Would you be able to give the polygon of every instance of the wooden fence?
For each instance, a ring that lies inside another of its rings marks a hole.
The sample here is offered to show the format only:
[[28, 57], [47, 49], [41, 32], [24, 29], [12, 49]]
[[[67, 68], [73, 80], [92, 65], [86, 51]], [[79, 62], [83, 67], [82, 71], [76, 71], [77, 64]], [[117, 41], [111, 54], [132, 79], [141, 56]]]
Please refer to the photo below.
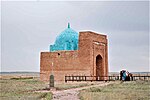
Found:
[[[92, 81], [90, 82], [95, 81], [113, 81], [120, 80], [120, 76], [65, 76], [65, 82], [70, 81]], [[134, 76], [130, 77], [131, 82], [132, 81], [139, 80], [150, 80], [150, 76]]]

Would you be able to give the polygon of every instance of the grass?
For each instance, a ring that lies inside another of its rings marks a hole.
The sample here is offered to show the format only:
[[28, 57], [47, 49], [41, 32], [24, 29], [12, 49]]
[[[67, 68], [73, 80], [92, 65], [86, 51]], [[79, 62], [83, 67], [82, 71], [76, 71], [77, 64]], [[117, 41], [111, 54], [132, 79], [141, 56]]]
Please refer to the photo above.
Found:
[[142, 81], [131, 81], [129, 82], [125, 82], [118, 84], [113, 84], [103, 87], [96, 87], [84, 90], [81, 90], [79, 94], [81, 100], [150, 100], [150, 82]]
[[[150, 100], [150, 82], [142, 81], [132, 81], [128, 82], [125, 82], [121, 83], [113, 84], [103, 87], [98, 87], [90, 88], [85, 90], [81, 90], [79, 94], [81, 100]], [[40, 80], [35, 78], [35, 79], [28, 77], [30, 78], [20, 78], [2, 79], [0, 81], [0, 100], [42, 100], [51, 100], [52, 98], [52, 94], [51, 92], [43, 93], [39, 92], [35, 92], [36, 90], [40, 90], [48, 88], [48, 83], [41, 82]], [[55, 84], [56, 89], [59, 90], [72, 88], [76, 88], [91, 85], [95, 84], [93, 83], [62, 83], [60, 84]]]
[[[40, 99], [45, 100], [51, 100], [52, 98], [52, 94], [51, 92], [47, 93], [35, 92], [37, 90], [43, 90], [48, 89], [48, 83], [45, 83], [36, 78], [34, 79], [30, 77], [19, 77], [17, 78], [1, 79], [0, 82], [0, 100], [42, 100]], [[88, 85], [92, 85], [93, 84], [83, 83], [62, 83], [58, 84], [55, 84], [56, 89], [59, 90], [74, 88], [86, 86]]]
[[59, 84], [56, 84], [55, 86], [57, 90], [64, 90], [72, 88], [77, 88], [87, 86], [92, 85], [94, 84], [84, 83], [73, 83], [75, 84], [69, 83], [63, 83]]
[[52, 99], [52, 95], [49, 91], [49, 93], [42, 93], [42, 95], [40, 95], [40, 97], [37, 98], [44, 100], [42, 99], [47, 100], [51, 100]]
[[41, 100], [39, 99], [51, 100], [52, 96], [53, 95], [49, 92], [50, 93], [39, 93], [35, 92], [35, 90], [44, 89], [46, 86], [46, 84], [42, 82], [37, 79], [23, 78], [16, 78], [11, 79], [1, 79], [0, 82], [1, 89], [0, 92], [0, 100]]

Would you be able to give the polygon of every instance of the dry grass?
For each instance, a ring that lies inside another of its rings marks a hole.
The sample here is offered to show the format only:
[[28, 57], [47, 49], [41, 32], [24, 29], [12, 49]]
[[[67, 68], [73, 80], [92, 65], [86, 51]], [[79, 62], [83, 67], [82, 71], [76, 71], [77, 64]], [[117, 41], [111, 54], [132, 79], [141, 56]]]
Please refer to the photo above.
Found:
[[131, 82], [126, 82], [118, 84], [113, 84], [103, 87], [90, 88], [90, 89], [80, 91], [79, 97], [80, 95], [81, 100], [150, 100], [150, 82], [142, 81], [131, 81], [133, 82], [129, 81]]
[[[34, 92], [37, 90], [42, 90], [48, 88], [48, 83], [41, 82], [39, 79], [39, 77], [27, 76], [7, 76], [6, 74], [6, 77], [1, 77], [0, 84], [0, 100], [42, 100], [50, 100], [52, 99], [52, 95], [50, 92], [46, 93]], [[150, 98], [150, 82], [138, 81], [134, 82], [125, 82], [121, 84], [108, 85], [108, 86], [103, 87], [91, 88], [86, 90], [82, 90], [79, 95], [82, 100], [149, 100]], [[90, 85], [99, 84], [95, 82], [91, 82], [69, 82], [65, 83], [56, 83], [55, 86], [58, 90], [74, 88], [76, 88]]]
[[33, 100], [44, 99], [51, 100], [46, 98], [50, 98], [52, 97], [51, 93], [39, 93], [35, 92], [35, 90], [44, 89], [46, 86], [47, 85], [42, 82], [36, 79], [20, 78], [14, 78], [12, 79], [1, 79], [0, 82], [1, 89], [0, 92], [0, 99], [3, 100]]
[[57, 90], [64, 90], [72, 88], [77, 88], [87, 86], [94, 85], [98, 83], [90, 82], [67, 82], [69, 83], [64, 83], [56, 84], [55, 86]]
[[[34, 91], [39, 90], [43, 90], [48, 89], [49, 83], [45, 83], [39, 80], [39, 78], [37, 77], [33, 79], [33, 77], [23, 77], [11, 76], [7, 76], [6, 80], [5, 78], [1, 78], [0, 83], [0, 100], [38, 100], [42, 99], [46, 100], [50, 100], [52, 99], [52, 95], [51, 92], [47, 93], [37, 92]], [[81, 87], [89, 85], [91, 85], [94, 83], [89, 83], [83, 82], [85, 83], [75, 82], [69, 82], [71, 83], [67, 82], [69, 83], [59, 83], [55, 84], [55, 86], [57, 90], [61, 90], [73, 88]]]

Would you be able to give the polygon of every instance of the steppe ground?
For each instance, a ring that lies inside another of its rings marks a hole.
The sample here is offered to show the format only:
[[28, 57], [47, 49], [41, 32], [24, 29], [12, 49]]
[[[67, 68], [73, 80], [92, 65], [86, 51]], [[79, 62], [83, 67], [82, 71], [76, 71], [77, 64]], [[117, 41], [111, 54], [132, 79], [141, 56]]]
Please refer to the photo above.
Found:
[[143, 81], [140, 80], [136, 81], [122, 82], [124, 83], [120, 82], [118, 83], [120, 84], [112, 84], [102, 87], [98, 87], [90, 88], [85, 90], [81, 90], [79, 94], [81, 100], [150, 100], [150, 81]]
[[[75, 82], [61, 83], [57, 83], [55, 84], [56, 90], [54, 93], [52, 90], [52, 92], [48, 91], [48, 83], [41, 82], [37, 76], [33, 77], [29, 76], [14, 76], [16, 75], [11, 76], [5, 75], [7, 76], [1, 76], [0, 85], [0, 100], [50, 100], [53, 98], [55, 99], [53, 100], [57, 100], [57, 98], [60, 100], [63, 100], [64, 92], [67, 88], [68, 91], [71, 91], [77, 95], [74, 96], [79, 96], [76, 98], [83, 100], [150, 100], [150, 81], [144, 81], [140, 80], [136, 81], [124, 82], [116, 81], [112, 84], [104, 85], [106, 86], [104, 86], [100, 84], [105, 84], [110, 82]], [[57, 93], [57, 91], [62, 94], [60, 95], [62, 96], [61, 98], [59, 94], [59, 99], [55, 93]], [[67, 96], [70, 97], [72, 96], [71, 93]], [[42, 92], [42, 91], [46, 91], [47, 92]], [[83, 88], [86, 87], [88, 88]]]

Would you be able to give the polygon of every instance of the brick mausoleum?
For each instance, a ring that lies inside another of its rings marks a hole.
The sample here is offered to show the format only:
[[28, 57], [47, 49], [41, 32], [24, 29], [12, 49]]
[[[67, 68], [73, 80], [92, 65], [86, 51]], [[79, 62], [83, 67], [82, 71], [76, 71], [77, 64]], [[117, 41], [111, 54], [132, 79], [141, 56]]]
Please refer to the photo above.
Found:
[[70, 25], [68, 23], [68, 28], [61, 33], [60, 34], [56, 39], [54, 44], [52, 45], [50, 45], [50, 50], [47, 52], [41, 52], [40, 59], [40, 79], [43, 81], [49, 81], [49, 77], [52, 73], [54, 75], [55, 81], [64, 81], [65, 79], [65, 75], [78, 75], [83, 76], [81, 75], [90, 76], [107, 76], [108, 74], [108, 46], [107, 37], [108, 36], [97, 33], [89, 31], [80, 32], [78, 33], [71, 28], [70, 29]]

